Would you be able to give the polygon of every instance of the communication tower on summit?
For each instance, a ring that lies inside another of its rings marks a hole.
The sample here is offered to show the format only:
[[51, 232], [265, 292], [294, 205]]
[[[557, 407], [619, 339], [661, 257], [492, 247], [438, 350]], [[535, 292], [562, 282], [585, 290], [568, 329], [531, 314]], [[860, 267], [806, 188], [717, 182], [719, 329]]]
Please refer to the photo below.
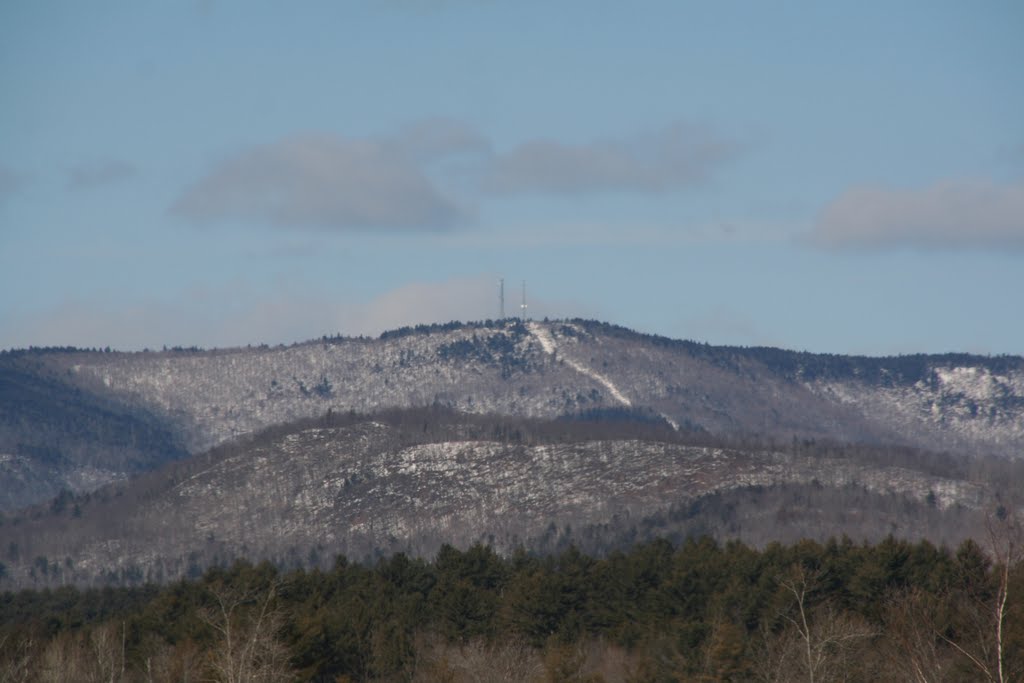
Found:
[[527, 320], [527, 309], [526, 294], [526, 290], [525, 279], [522, 283], [522, 302], [520, 306], [521, 312], [521, 317], [523, 321]]
[[499, 278], [499, 320], [503, 320], [505, 317], [504, 294], [504, 278]]

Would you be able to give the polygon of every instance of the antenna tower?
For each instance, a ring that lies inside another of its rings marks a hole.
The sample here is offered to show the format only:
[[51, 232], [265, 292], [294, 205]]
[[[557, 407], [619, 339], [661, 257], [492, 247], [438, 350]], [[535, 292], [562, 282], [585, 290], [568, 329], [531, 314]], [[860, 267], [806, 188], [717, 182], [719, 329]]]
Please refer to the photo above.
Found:
[[526, 294], [526, 290], [525, 279], [522, 283], [522, 302], [520, 307], [521, 309], [521, 316], [524, 321], [527, 319], [527, 309]]
[[499, 281], [499, 320], [503, 320], [505, 317], [504, 292], [504, 278], [500, 278]]

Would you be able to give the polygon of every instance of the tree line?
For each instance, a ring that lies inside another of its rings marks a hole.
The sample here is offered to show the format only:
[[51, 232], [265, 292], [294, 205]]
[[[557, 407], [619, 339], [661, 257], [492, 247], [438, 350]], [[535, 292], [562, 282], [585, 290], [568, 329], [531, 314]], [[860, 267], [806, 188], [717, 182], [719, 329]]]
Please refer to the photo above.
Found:
[[482, 544], [461, 550], [445, 545], [431, 561], [396, 554], [368, 566], [337, 557], [331, 569], [282, 571], [273, 565], [242, 562], [209, 570], [198, 579], [161, 586], [81, 590], [69, 587], [0, 595], [0, 681], [163, 681], [606, 681], [1020, 681], [1024, 675], [1024, 578], [1020, 526], [1010, 514], [993, 515], [985, 544], [967, 540], [955, 549], [889, 538], [877, 544], [857, 544], [846, 538], [752, 548], [737, 542], [721, 544], [709, 538], [690, 539], [677, 546], [660, 539], [597, 559], [572, 547], [544, 557], [520, 551], [504, 558]]

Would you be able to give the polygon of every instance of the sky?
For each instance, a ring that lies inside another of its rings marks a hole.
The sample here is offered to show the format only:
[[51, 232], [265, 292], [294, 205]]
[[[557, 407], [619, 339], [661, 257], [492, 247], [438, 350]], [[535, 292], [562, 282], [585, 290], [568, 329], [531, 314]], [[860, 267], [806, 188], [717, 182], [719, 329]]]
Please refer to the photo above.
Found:
[[530, 318], [596, 318], [645, 332], [712, 343], [875, 355], [957, 351], [1024, 356], [1024, 13], [1018, 0], [858, 2], [378, 0], [373, 2], [41, 1], [0, 3], [0, 349], [66, 345], [123, 349], [289, 343], [329, 335], [372, 335], [404, 325], [499, 317], [498, 279], [505, 279], [505, 314], [518, 314], [524, 284]]

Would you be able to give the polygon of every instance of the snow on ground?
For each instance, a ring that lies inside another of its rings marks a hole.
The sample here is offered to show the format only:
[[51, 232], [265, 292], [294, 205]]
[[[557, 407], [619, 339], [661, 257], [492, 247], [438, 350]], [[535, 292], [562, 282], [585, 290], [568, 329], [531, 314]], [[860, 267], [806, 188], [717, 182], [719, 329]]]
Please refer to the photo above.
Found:
[[940, 383], [943, 393], [960, 394], [970, 399], [978, 401], [992, 400], [1013, 391], [1008, 378], [991, 373], [986, 367], [960, 367], [944, 368], [938, 367], [934, 371]]
[[[568, 365], [578, 372], [602, 384], [616, 400], [623, 405], [629, 407], [632, 403], [614, 384], [609, 378], [566, 356], [563, 351], [562, 359]], [[554, 338], [549, 330], [541, 324], [532, 322], [527, 325], [534, 338], [538, 341], [545, 353], [549, 355], [554, 355], [558, 348]], [[660, 411], [660, 414], [677, 432], [680, 428], [678, 422], [665, 413]]]
[[[792, 431], [836, 431], [842, 439], [900, 437], [900, 441], [926, 448], [997, 453], [1020, 458], [1024, 429], [1024, 373], [1013, 367], [996, 372], [980, 363], [957, 366], [938, 364], [918, 384], [870, 382], [855, 378], [809, 379], [802, 388], [821, 398], [823, 422], [802, 394], [766, 375], [754, 378], [688, 353], [593, 335], [577, 325], [526, 322], [526, 335], [510, 334], [508, 326], [486, 329], [470, 327], [370, 341], [353, 339], [270, 348], [220, 350], [192, 353], [76, 354], [63, 369], [58, 356], [48, 357], [56, 371], [68, 370], [71, 382], [145, 408], [171, 421], [193, 453], [269, 425], [341, 410], [368, 412], [381, 408], [440, 404], [468, 412], [514, 414], [546, 418], [594, 406], [587, 396], [591, 388], [599, 388], [605, 406], [646, 407], [657, 411], [675, 427], [670, 415], [706, 424], [713, 431], [756, 431], [774, 426]], [[765, 415], [749, 406], [748, 396], [765, 377], [774, 389], [763, 391], [764, 400], [801, 408], [799, 413]], [[479, 337], [496, 339], [504, 337], [499, 354], [444, 359], [440, 350], [480, 344]], [[562, 361], [550, 376], [525, 371], [535, 354]], [[835, 424], [833, 408], [847, 416], [862, 415], [864, 423]], [[510, 378], [500, 374], [509, 368], [519, 368]]]
[[[632, 406], [631, 402], [614, 384], [610, 379], [603, 375], [563, 354], [561, 360], [578, 372], [592, 379], [605, 387], [613, 398], [626, 407]], [[547, 354], [554, 355], [558, 349], [554, 339], [548, 330], [536, 322], [529, 322], [528, 329]]]

